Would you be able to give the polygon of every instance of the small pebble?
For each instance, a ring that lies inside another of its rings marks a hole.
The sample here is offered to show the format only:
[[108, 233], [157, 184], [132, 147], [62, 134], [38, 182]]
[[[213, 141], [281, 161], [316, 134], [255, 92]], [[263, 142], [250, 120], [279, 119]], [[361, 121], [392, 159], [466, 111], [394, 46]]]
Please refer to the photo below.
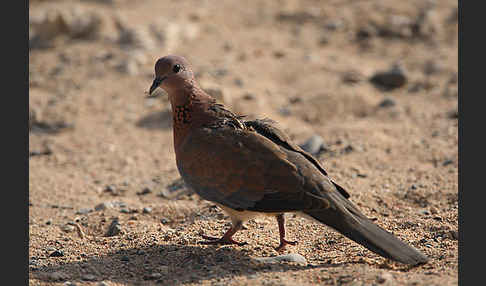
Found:
[[456, 110], [452, 110], [448, 112], [447, 113], [447, 117], [451, 119], [458, 119], [458, 111]]
[[341, 151], [346, 154], [349, 153], [350, 153], [356, 149], [351, 145], [348, 145]]
[[64, 254], [62, 250], [57, 250], [53, 251], [52, 253], [50, 253], [49, 257], [60, 257], [64, 256]]
[[64, 273], [59, 271], [54, 271], [56, 272], [49, 273], [48, 276], [49, 279], [55, 281], [66, 280], [68, 278], [67, 274]]
[[126, 204], [122, 202], [118, 202], [114, 201], [116, 202], [104, 202], [100, 204], [96, 205], [94, 209], [97, 211], [103, 210], [111, 208], [119, 207], [122, 208], [126, 207]]
[[144, 195], [148, 194], [152, 192], [149, 188], [145, 187], [147, 188], [145, 188], [141, 191], [136, 193], [138, 195]]
[[169, 273], [169, 267], [164, 265], [160, 266], [159, 265], [158, 270], [161, 272], [159, 273], [165, 274], [165, 275]]
[[114, 236], [118, 235], [121, 231], [121, 226], [118, 220], [119, 219], [114, 219], [108, 229], [108, 230], [105, 235], [106, 236], [111, 237], [109, 236]]
[[285, 106], [283, 106], [279, 108], [278, 111], [281, 114], [279, 115], [286, 116], [290, 116], [292, 114], [291, 110], [287, 107]]
[[162, 224], [166, 224], [169, 223], [169, 220], [165, 218], [161, 218], [160, 221]]
[[82, 209], [81, 209], [75, 212], [77, 213], [74, 214], [83, 214], [81, 215], [87, 214], [93, 211], [93, 209], [89, 208], [84, 208]]
[[162, 276], [162, 274], [158, 273], [152, 273], [144, 277], [147, 280], [153, 280], [160, 279]]
[[148, 207], [144, 207], [142, 212], [146, 214], [151, 213], [152, 212], [152, 208]]
[[61, 228], [61, 230], [67, 233], [72, 232], [76, 229], [75, 228], [73, 225], [65, 224], [67, 225], [63, 225]]
[[386, 272], [384, 273], [383, 273], [377, 277], [377, 282], [380, 284], [389, 285], [393, 285], [394, 283], [394, 279], [392, 275], [392, 274]]
[[398, 88], [406, 84], [407, 80], [407, 77], [404, 72], [402, 68], [398, 65], [394, 65], [390, 70], [375, 73], [370, 79], [370, 82], [379, 88], [386, 90], [390, 90]]
[[328, 150], [324, 142], [324, 140], [321, 136], [317, 135], [312, 135], [306, 142], [299, 146], [303, 149], [303, 150], [313, 155], [318, 155], [320, 152]]
[[378, 106], [382, 108], [385, 108], [395, 106], [396, 104], [395, 100], [394, 100], [390, 98], [386, 98], [380, 102]]
[[85, 281], [94, 281], [96, 280], [96, 276], [92, 274], [86, 274], [82, 275], [81, 279]]
[[342, 80], [344, 83], [351, 84], [355, 84], [361, 81], [362, 79], [362, 78], [361, 74], [356, 71], [346, 71], [342, 76]]
[[448, 159], [444, 161], [442, 165], [445, 166], [449, 165], [454, 163], [454, 161], [450, 159]]
[[115, 188], [113, 186], [109, 185], [108, 185], [104, 188], [103, 192], [113, 193], [115, 192]]
[[244, 85], [243, 81], [239, 78], [235, 78], [234, 81], [233, 81], [236, 86], [241, 87]]
[[458, 231], [452, 230], [449, 232], [449, 235], [452, 239], [457, 240], [458, 240], [459, 236]]

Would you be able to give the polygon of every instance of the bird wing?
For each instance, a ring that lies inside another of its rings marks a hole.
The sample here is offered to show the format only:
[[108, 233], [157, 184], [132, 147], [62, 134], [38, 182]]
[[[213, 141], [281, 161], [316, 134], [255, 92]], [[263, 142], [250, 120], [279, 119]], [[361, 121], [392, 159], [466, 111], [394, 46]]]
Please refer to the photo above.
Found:
[[[270, 119], [262, 119], [264, 120], [256, 119], [258, 120], [246, 121], [245, 125], [252, 128], [261, 135], [271, 140], [275, 143], [289, 150], [299, 153], [312, 163], [320, 171], [326, 176], [329, 176], [325, 170], [318, 161], [312, 155], [305, 151], [292, 141], [288, 135], [281, 130], [276, 126], [276, 122]], [[331, 181], [339, 192], [346, 198], [350, 198], [350, 194], [343, 188], [331, 180]]]
[[[212, 128], [206, 127], [192, 130], [177, 153], [177, 165], [181, 175], [187, 184], [197, 193], [206, 200], [213, 201], [237, 210], [247, 210], [263, 212], [277, 212], [328, 209], [329, 207], [336, 208], [336, 203], [343, 204], [334, 198], [337, 196], [347, 201], [316, 160], [292, 143], [287, 135], [275, 127], [269, 126], [259, 122], [250, 122], [249, 127], [244, 129], [225, 127]], [[276, 143], [275, 140], [279, 140], [284, 143]]]

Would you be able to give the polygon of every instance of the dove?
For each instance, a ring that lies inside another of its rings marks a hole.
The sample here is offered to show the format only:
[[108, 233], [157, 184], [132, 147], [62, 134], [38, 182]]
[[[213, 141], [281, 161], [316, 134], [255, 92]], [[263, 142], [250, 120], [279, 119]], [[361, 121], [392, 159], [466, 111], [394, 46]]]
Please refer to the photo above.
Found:
[[173, 120], [173, 141], [177, 168], [186, 185], [202, 198], [217, 205], [231, 218], [232, 225], [220, 239], [202, 234], [205, 244], [246, 244], [233, 239], [234, 234], [243, 228], [243, 223], [259, 215], [275, 216], [278, 224], [280, 236], [280, 243], [276, 250], [281, 251], [288, 245], [295, 245], [297, 241], [288, 241], [285, 237], [285, 213], [297, 213], [327, 226], [378, 255], [404, 264], [417, 265], [425, 263], [429, 260], [424, 254], [367, 218], [350, 199], [350, 194], [331, 178], [318, 160], [295, 144], [287, 134], [279, 128], [276, 122], [270, 119], [246, 120], [244, 116], [237, 115], [206, 93], [197, 83], [190, 63], [183, 57], [175, 55], [166, 55], [155, 62], [155, 77], [149, 90], [150, 97], [157, 88], [162, 88], [167, 94], [171, 105]]

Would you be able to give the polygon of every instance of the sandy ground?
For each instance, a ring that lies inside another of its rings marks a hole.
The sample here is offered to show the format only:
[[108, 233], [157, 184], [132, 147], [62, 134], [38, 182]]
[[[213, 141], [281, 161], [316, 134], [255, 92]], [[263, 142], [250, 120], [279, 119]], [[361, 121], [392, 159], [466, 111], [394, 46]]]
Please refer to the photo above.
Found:
[[[458, 246], [457, 1], [291, 1], [199, 1], [124, 0], [100, 1], [40, 1], [30, 1], [29, 107], [29, 285], [450, 285], [458, 285]], [[254, 258], [277, 256], [278, 230], [275, 219], [264, 217], [250, 221], [234, 238], [249, 243], [244, 246], [209, 246], [200, 244], [200, 233], [219, 236], [229, 227], [229, 219], [217, 207], [189, 192], [180, 184], [173, 151], [170, 109], [164, 94], [155, 99], [147, 99], [145, 93], [153, 80], [153, 66], [156, 59], [170, 53], [185, 56], [193, 65], [198, 81], [234, 111], [252, 118], [271, 117], [300, 145], [316, 134], [325, 141], [316, 156], [334, 179], [351, 193], [351, 200], [380, 225], [421, 250], [432, 259], [427, 265], [411, 268], [385, 260], [326, 227], [291, 214], [286, 215], [288, 239], [300, 241], [285, 252], [303, 255], [308, 263], [257, 263]], [[383, 71], [389, 71], [395, 64], [399, 69], [381, 85], [371, 78]]]

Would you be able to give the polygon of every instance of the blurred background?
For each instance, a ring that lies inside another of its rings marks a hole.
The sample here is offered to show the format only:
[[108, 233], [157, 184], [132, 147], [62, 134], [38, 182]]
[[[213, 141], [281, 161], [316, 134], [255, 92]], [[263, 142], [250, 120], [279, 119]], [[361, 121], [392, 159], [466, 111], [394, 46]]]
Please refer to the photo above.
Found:
[[[138, 224], [130, 226], [141, 232], [146, 232], [162, 219], [173, 222], [172, 228], [182, 225], [204, 205], [179, 182], [173, 151], [171, 113], [166, 95], [159, 89], [157, 98], [147, 98], [146, 93], [153, 80], [155, 60], [168, 54], [182, 55], [191, 62], [198, 81], [203, 88], [235, 112], [253, 118], [272, 117], [299, 144], [317, 157], [335, 180], [348, 189], [365, 213], [379, 217], [409, 217], [422, 237], [426, 237], [437, 257], [447, 249], [450, 261], [435, 268], [448, 283], [456, 280], [457, 263], [457, 186], [458, 12], [457, 1], [303, 0], [249, 1], [73, 0], [30, 0], [29, 5], [29, 156], [30, 264], [35, 270], [47, 265], [40, 258], [52, 252], [46, 245], [65, 235], [75, 237], [73, 223], [76, 217], [86, 233], [103, 233], [111, 220], [100, 218], [110, 212], [121, 221], [138, 216]], [[437, 232], [451, 234], [450, 245], [434, 241]], [[433, 231], [426, 228], [428, 219], [442, 227]], [[67, 254], [63, 259], [74, 259]]]

